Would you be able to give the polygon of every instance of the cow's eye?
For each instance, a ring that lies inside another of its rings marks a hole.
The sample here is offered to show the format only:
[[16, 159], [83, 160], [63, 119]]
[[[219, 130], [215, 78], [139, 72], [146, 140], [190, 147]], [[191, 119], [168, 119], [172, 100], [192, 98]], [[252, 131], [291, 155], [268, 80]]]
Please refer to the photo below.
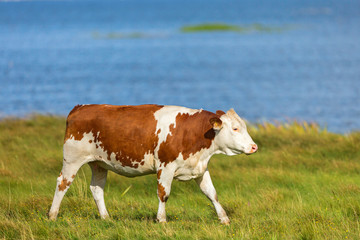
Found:
[[233, 128], [234, 131], [238, 131], [240, 129], [236, 128]]

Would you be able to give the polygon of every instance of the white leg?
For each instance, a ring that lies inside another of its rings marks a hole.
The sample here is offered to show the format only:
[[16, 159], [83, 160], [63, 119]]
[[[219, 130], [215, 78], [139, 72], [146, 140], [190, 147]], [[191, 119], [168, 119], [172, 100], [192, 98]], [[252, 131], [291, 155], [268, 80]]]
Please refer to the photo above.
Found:
[[209, 174], [208, 170], [206, 170], [203, 176], [196, 179], [195, 179], [200, 188], [205, 195], [207, 196], [214, 206], [217, 213], [218, 217], [222, 224], [229, 225], [230, 221], [225, 211], [220, 204], [217, 197], [216, 191], [211, 180], [210, 174]]
[[159, 201], [159, 205], [157, 214], [157, 218], [158, 222], [163, 223], [167, 222], [166, 221], [166, 209], [165, 211], [166, 202], [170, 194], [171, 188], [171, 184], [173, 179], [174, 173], [171, 169], [167, 169], [166, 168], [162, 169], [159, 169], [157, 173], [158, 184], [157, 193]]
[[54, 197], [51, 208], [49, 212], [49, 219], [52, 220], [56, 220], [61, 202], [65, 194], [69, 188], [71, 184], [74, 179], [77, 172], [81, 166], [80, 164], [76, 164], [72, 163], [72, 164], [63, 161], [63, 167], [61, 172], [58, 178], [57, 179], [57, 185], [55, 191]]
[[107, 170], [99, 166], [98, 166], [96, 162], [89, 163], [92, 171], [92, 178], [90, 186], [91, 191], [94, 199], [99, 211], [100, 215], [102, 219], [108, 218], [109, 216], [108, 212], [107, 212], [104, 200], [104, 187], [106, 182], [107, 174]]

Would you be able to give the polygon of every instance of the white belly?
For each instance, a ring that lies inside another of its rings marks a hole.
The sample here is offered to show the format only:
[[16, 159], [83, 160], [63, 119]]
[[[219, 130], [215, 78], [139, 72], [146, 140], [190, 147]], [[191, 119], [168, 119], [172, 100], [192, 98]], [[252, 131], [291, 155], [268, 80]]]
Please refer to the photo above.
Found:
[[174, 177], [176, 179], [182, 181], [186, 181], [200, 177], [204, 174], [207, 168], [208, 162], [210, 158], [210, 157], [204, 158], [206, 159], [201, 159], [199, 156], [195, 155], [196, 156], [192, 156], [186, 160], [185, 161], [181, 159], [176, 160], [175, 163], [179, 165], [175, 172]]
[[133, 177], [145, 175], [152, 174], [156, 173], [156, 170], [152, 167], [149, 166], [145, 164], [144, 165], [140, 165], [138, 168], [134, 168], [126, 166], [122, 166], [121, 163], [117, 163], [111, 162], [104, 160], [106, 161], [95, 161], [99, 164], [98, 165], [106, 169], [114, 172], [120, 175], [126, 176], [129, 177]]

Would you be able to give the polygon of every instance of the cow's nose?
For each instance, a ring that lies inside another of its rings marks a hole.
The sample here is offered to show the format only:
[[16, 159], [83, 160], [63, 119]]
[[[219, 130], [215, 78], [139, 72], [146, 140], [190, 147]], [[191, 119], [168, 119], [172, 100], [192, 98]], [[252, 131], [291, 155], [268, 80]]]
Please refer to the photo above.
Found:
[[255, 153], [258, 149], [258, 146], [255, 144], [253, 144], [251, 149], [251, 153]]

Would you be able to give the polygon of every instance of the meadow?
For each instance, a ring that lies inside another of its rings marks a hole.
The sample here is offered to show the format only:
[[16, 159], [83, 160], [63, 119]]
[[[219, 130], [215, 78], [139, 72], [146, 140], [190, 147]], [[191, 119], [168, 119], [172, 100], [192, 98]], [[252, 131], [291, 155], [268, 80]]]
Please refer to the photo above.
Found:
[[62, 203], [58, 220], [54, 222], [48, 220], [47, 213], [50, 207], [56, 184], [56, 179], [60, 172], [62, 164], [62, 146], [65, 127], [65, 118], [56, 116], [35, 116], [25, 119], [6, 119], [0, 121], [0, 239], [7, 239], [360, 239], [360, 132], [354, 132], [346, 135], [330, 133], [314, 124], [302, 123], [252, 125], [248, 130], [259, 147], [258, 153], [249, 156], [243, 155], [230, 157], [216, 154], [210, 161], [209, 168], [220, 201], [230, 217], [231, 222], [229, 226], [221, 225], [211, 204], [198, 188], [195, 182], [174, 182], [172, 190], [167, 206], [168, 223], [160, 224], [155, 221], [158, 203], [156, 192], [156, 176], [152, 175], [130, 179], [110, 172], [105, 189], [105, 200], [111, 219], [101, 220], [89, 189], [90, 169], [87, 165], [81, 168]]

